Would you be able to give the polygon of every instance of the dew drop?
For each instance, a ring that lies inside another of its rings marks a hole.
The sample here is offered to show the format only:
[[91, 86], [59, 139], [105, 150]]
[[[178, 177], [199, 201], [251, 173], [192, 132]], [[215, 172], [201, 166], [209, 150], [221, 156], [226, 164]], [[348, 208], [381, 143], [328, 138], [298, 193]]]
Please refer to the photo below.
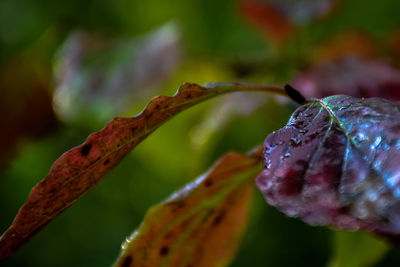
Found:
[[381, 144], [382, 138], [380, 135], [378, 135], [375, 140], [370, 146], [370, 149], [373, 150], [374, 150]]
[[301, 141], [298, 137], [294, 137], [290, 139], [290, 143], [292, 146], [296, 146], [300, 144], [301, 142]]
[[363, 142], [367, 140], [368, 140], [368, 138], [364, 133], [360, 132], [358, 133], [353, 137], [353, 141], [357, 143], [359, 142]]

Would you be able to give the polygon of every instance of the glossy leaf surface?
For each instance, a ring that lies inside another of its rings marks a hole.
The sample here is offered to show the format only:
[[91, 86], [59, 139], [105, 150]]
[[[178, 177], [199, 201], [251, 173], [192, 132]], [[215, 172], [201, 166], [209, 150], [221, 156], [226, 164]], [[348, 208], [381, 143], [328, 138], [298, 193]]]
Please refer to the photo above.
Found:
[[237, 91], [266, 91], [284, 94], [283, 89], [259, 86], [248, 86], [239, 84], [217, 83], [201, 86], [191, 83], [184, 83], [174, 97], [159, 96], [152, 99], [143, 112], [132, 118], [126, 118], [118, 117], [109, 122], [101, 131], [91, 134], [83, 144], [64, 153], [52, 166], [47, 176], [32, 189], [27, 201], [21, 208], [9, 229], [0, 238], [0, 262], [11, 256], [14, 252], [47, 224], [100, 181], [108, 171], [118, 164], [126, 154], [166, 121], [178, 113], [196, 104], [219, 94]]
[[360, 99], [348, 96], [339, 95], [326, 98], [298, 107], [285, 127], [269, 135], [266, 139], [264, 147], [264, 169], [255, 182], [264, 195], [268, 203], [272, 204], [289, 216], [299, 217], [306, 222], [313, 225], [330, 225], [341, 228], [354, 230], [362, 228], [393, 237], [400, 233], [400, 166], [400, 114], [399, 105], [381, 98]]
[[173, 195], [166, 201], [153, 207], [148, 211], [140, 228], [131, 235], [123, 246], [122, 254], [116, 265], [122, 267], [135, 266], [225, 266], [230, 262], [236, 251], [247, 221], [249, 206], [251, 198], [253, 177], [257, 175], [261, 169], [261, 163], [260, 152], [252, 156], [246, 156], [235, 153], [229, 153], [216, 163], [214, 167], [206, 174], [200, 177]]

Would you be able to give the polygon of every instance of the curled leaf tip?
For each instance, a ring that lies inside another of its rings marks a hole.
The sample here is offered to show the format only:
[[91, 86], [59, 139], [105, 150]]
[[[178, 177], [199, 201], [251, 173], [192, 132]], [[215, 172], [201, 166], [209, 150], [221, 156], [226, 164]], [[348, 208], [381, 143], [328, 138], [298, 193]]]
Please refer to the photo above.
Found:
[[304, 96], [297, 90], [288, 84], [284, 86], [284, 88], [286, 93], [290, 98], [296, 102], [301, 105], [306, 103], [306, 100]]

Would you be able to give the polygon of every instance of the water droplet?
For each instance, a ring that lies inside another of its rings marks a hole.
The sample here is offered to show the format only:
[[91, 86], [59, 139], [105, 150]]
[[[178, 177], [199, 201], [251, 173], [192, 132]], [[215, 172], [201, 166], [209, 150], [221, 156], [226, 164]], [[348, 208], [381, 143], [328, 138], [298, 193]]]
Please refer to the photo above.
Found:
[[269, 169], [271, 166], [271, 160], [269, 159], [268, 158], [264, 165], [266, 169]]
[[400, 149], [400, 139], [398, 139], [395, 144], [395, 146], [399, 151]]
[[382, 138], [379, 134], [379, 136], [377, 136], [374, 142], [370, 145], [370, 149], [373, 150], [377, 148], [380, 144], [382, 140]]
[[364, 141], [368, 140], [368, 136], [361, 132], [359, 132], [353, 137], [353, 141], [357, 143], [358, 142], [364, 142]]
[[301, 139], [297, 137], [294, 137], [290, 139], [290, 145], [295, 146], [299, 145], [301, 143]]

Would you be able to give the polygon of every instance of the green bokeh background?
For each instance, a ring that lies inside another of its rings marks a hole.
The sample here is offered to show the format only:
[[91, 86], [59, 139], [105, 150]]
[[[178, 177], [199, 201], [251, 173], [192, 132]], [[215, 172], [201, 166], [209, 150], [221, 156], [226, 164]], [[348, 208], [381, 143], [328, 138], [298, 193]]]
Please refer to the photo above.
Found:
[[[174, 0], [170, 1], [154, 0], [107, 0], [89, 1], [67, 0], [50, 1], [38, 0], [0, 0], [0, 65], [13, 58], [29, 52], [43, 60], [45, 66], [53, 66], [59, 48], [74, 29], [99, 32], [117, 38], [129, 38], [143, 35], [173, 20], [180, 27], [183, 55], [180, 63], [164, 83], [151, 93], [172, 95], [182, 82], [243, 81], [273, 85], [287, 83], [299, 69], [304, 58], [302, 53], [329, 36], [352, 29], [361, 30], [378, 39], [384, 39], [400, 25], [400, 2], [395, 0], [368, 1], [354, 0], [341, 2], [340, 7], [330, 17], [307, 25], [291, 44], [280, 47], [249, 24], [240, 14], [237, 1], [224, 0]], [[4, 265], [7, 266], [110, 266], [118, 256], [121, 243], [139, 224], [148, 207], [163, 200], [175, 190], [207, 170], [212, 163], [230, 150], [245, 152], [261, 143], [268, 133], [283, 126], [295, 107], [289, 104], [284, 104], [259, 94], [267, 103], [246, 116], [232, 115], [223, 127], [207, 130], [207, 119], [219, 123], [218, 111], [210, 114], [210, 110], [223, 105], [225, 101], [241, 101], [240, 98], [227, 98], [208, 101], [181, 114], [163, 126], [130, 153], [104, 180], [46, 227]], [[323, 227], [310, 227], [296, 219], [286, 217], [265, 203], [258, 190], [255, 195], [248, 231], [233, 266], [371, 266], [400, 266], [400, 250], [383, 244], [364, 233], [342, 233]], [[6, 229], [25, 200], [31, 188], [46, 175], [52, 163], [65, 151], [83, 142], [90, 132], [99, 130], [104, 123], [95, 118], [91, 121], [83, 109], [81, 115], [85, 123], [58, 121], [55, 127], [35, 138], [23, 137], [0, 170], [0, 232]], [[123, 116], [134, 116], [146, 103], [141, 100], [132, 103]], [[196, 130], [205, 125], [205, 138], [196, 134]], [[199, 146], [193, 138], [204, 138]], [[54, 88], [49, 88], [50, 95]]]

